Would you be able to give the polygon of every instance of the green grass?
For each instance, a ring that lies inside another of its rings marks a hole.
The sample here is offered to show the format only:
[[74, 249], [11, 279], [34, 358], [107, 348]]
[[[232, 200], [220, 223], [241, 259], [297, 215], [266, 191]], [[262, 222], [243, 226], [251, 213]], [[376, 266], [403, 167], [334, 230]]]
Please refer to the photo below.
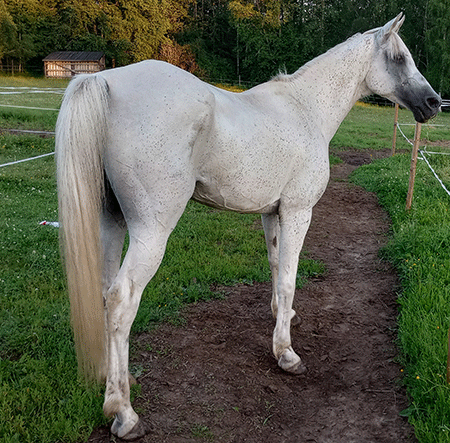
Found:
[[25, 75], [11, 75], [0, 73], [0, 87], [24, 87], [47, 88], [65, 88], [70, 80], [67, 79], [54, 79], [42, 77], [37, 77]]
[[[89, 411], [99, 423], [103, 418], [95, 412], [102, 406], [98, 390], [87, 391], [77, 380], [75, 361], [69, 322], [69, 309], [65, 293], [63, 276], [59, 262], [57, 230], [39, 226], [39, 222], [45, 219], [57, 219], [53, 157], [0, 169], [1, 230], [0, 291], [0, 441], [11, 442], [52, 442], [63, 439], [74, 440], [77, 435], [86, 436], [90, 425], [79, 411]], [[0, 163], [20, 157], [53, 151], [53, 141], [27, 137], [0, 137]]]
[[[422, 160], [418, 162], [412, 209], [406, 213], [405, 206], [408, 184], [410, 155], [399, 155], [359, 168], [353, 175], [353, 181], [378, 194], [380, 202], [392, 218], [392, 234], [390, 243], [382, 252], [383, 256], [394, 264], [398, 271], [402, 286], [399, 298], [400, 312], [398, 327], [398, 339], [404, 371], [403, 381], [407, 388], [411, 401], [410, 407], [403, 412], [414, 426], [416, 435], [420, 443], [450, 442], [450, 388], [446, 381], [447, 337], [450, 319], [450, 198], [437, 183]], [[444, 179], [446, 186], [450, 188], [450, 158], [433, 156], [430, 160]]]
[[54, 131], [57, 115], [57, 111], [44, 111], [11, 107], [14, 106], [55, 109], [59, 109], [62, 99], [62, 89], [68, 85], [68, 80], [49, 79], [20, 76], [12, 76], [0, 75], [0, 129], [15, 129], [38, 130]]
[[[330, 144], [332, 151], [344, 150], [348, 148], [359, 149], [392, 149], [393, 134], [394, 126], [394, 107], [381, 107], [358, 102], [352, 109], [340, 127]], [[426, 124], [422, 125], [422, 138], [431, 141], [444, 140], [448, 140], [448, 125], [450, 122], [450, 113], [442, 113]], [[399, 109], [399, 121], [402, 130], [408, 139], [413, 140], [415, 123], [411, 111], [404, 109]], [[411, 147], [398, 130], [397, 137], [396, 149], [400, 151]]]
[[42, 111], [33, 110], [29, 110], [0, 107], [0, 133], [2, 129], [10, 129], [46, 131], [54, 131], [57, 117], [57, 112], [47, 110], [45, 115]]

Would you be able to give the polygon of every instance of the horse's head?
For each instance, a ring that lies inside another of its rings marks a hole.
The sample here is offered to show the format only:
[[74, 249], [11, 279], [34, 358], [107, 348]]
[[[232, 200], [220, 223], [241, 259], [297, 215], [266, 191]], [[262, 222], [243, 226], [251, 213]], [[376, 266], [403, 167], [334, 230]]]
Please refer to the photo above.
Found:
[[418, 70], [408, 49], [399, 36], [398, 31], [403, 23], [405, 17], [400, 14], [395, 18], [382, 27], [368, 32], [365, 34], [373, 34], [375, 39], [375, 49], [372, 61], [366, 80], [367, 87], [374, 93], [385, 97], [408, 108], [412, 111], [416, 121], [423, 123], [438, 113], [441, 103], [441, 99]]

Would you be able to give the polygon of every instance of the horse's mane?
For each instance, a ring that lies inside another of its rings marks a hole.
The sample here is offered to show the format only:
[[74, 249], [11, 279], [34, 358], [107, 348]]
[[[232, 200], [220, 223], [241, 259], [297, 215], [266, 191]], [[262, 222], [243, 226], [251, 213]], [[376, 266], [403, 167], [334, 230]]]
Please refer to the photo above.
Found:
[[[305, 64], [292, 74], [288, 74], [285, 72], [280, 71], [271, 81], [288, 82], [295, 80], [311, 67], [323, 60], [324, 58], [341, 50], [344, 46], [348, 46], [351, 41], [355, 40], [363, 35], [372, 35], [377, 33], [381, 28], [377, 28], [367, 31], [362, 34], [358, 33], [352, 36], [345, 41], [333, 47], [326, 52], [313, 59]], [[404, 51], [402, 41], [397, 33], [391, 33], [390, 36], [382, 45], [388, 57], [393, 60], [397, 60], [403, 56]]]
[[352, 41], [361, 36], [361, 34], [357, 33], [349, 38], [343, 42], [329, 49], [329, 50], [306, 63], [293, 73], [292, 74], [288, 74], [285, 72], [280, 71], [271, 81], [278, 82], [289, 82], [296, 79], [300, 76], [311, 67], [316, 64], [320, 62], [324, 58], [339, 51], [343, 47], [348, 45], [348, 43]]

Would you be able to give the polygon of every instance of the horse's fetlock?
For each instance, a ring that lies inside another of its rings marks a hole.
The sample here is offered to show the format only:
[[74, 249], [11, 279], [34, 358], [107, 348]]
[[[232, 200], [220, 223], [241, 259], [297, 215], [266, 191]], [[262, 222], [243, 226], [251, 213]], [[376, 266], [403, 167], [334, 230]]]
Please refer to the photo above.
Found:
[[113, 395], [105, 395], [105, 401], [103, 405], [103, 411], [105, 416], [107, 417], [111, 417], [118, 413], [119, 413], [122, 403], [122, 397], [116, 394], [111, 394]]
[[288, 342], [285, 342], [281, 343], [274, 343], [273, 346], [273, 352], [276, 359], [278, 359], [283, 355], [290, 346], [290, 343]]

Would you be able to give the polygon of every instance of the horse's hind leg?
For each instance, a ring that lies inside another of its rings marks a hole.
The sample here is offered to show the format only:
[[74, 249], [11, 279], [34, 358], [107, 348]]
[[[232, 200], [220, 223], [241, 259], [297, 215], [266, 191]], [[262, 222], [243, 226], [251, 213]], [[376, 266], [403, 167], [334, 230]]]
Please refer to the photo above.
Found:
[[[108, 181], [106, 179], [105, 188], [105, 196], [101, 220], [101, 236], [103, 252], [103, 265], [102, 280], [103, 296], [105, 303], [105, 318], [106, 316], [106, 303], [107, 293], [119, 271], [125, 236], [127, 229], [125, 220], [119, 204], [111, 189]], [[104, 378], [106, 381], [107, 373], [108, 358], [106, 354], [104, 366]], [[106, 352], [108, 352], [108, 343], [105, 344]], [[106, 330], [106, 340], [108, 340], [108, 334]], [[106, 320], [105, 325], [108, 325]]]
[[135, 317], [143, 290], [158, 268], [163, 256], [167, 236], [158, 238], [154, 233], [152, 237], [144, 232], [134, 236], [130, 235], [130, 244], [126, 256], [118, 274], [108, 291], [106, 300], [108, 336], [108, 375], [103, 409], [106, 416], [116, 415], [111, 429], [112, 433], [121, 438], [139, 437], [139, 435], [130, 435], [130, 431], [145, 434], [143, 429], [137, 428], [139, 419], [131, 406], [128, 366], [129, 336], [132, 323]]
[[262, 214], [262, 220], [267, 248], [268, 254], [268, 259], [272, 277], [272, 294], [271, 307], [274, 318], [277, 318], [278, 304], [277, 287], [279, 267], [279, 245], [280, 235], [279, 216], [276, 214]]
[[105, 395], [104, 410], [106, 416], [116, 416], [111, 428], [111, 432], [121, 438], [132, 439], [145, 435], [146, 429], [131, 406], [130, 397], [130, 388], [128, 366], [129, 339], [130, 329], [136, 315], [143, 290], [158, 269], [163, 257], [168, 237], [183, 211], [188, 198], [184, 205], [180, 205], [175, 211], [173, 207], [167, 207], [165, 212], [139, 214], [139, 220], [128, 221], [130, 242], [126, 255], [118, 273], [107, 293], [106, 300], [108, 336], [108, 372]]

